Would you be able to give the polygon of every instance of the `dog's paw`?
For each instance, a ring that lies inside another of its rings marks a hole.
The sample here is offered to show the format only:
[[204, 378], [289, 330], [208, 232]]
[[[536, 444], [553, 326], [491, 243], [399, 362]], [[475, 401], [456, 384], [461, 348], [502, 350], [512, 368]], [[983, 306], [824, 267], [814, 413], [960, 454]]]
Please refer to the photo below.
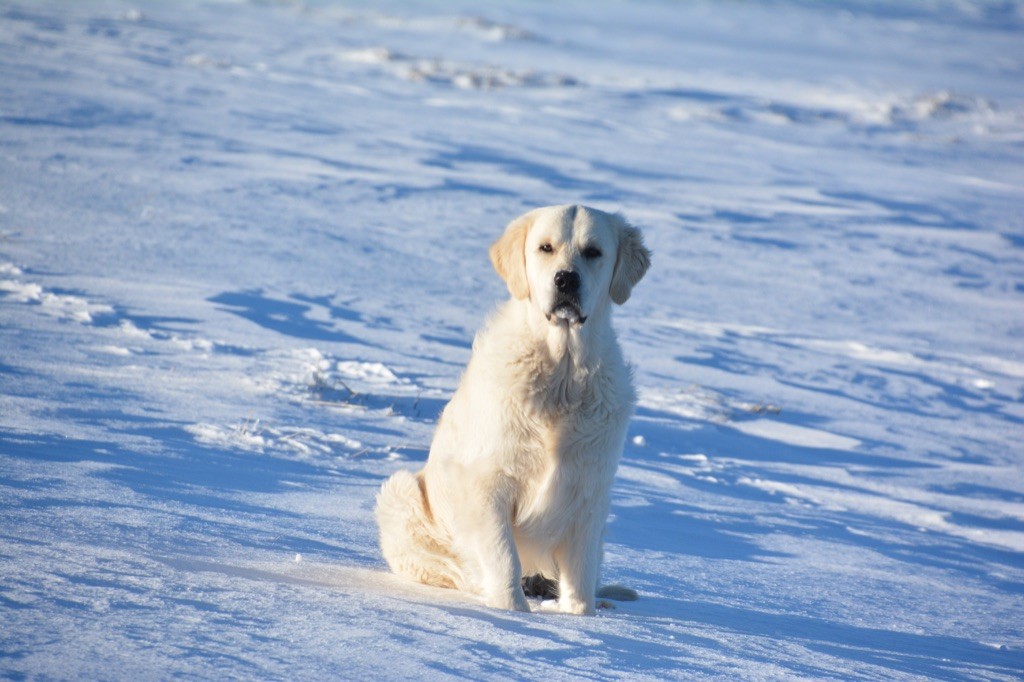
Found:
[[588, 601], [583, 599], [571, 598], [563, 598], [559, 598], [559, 610], [564, 613], [576, 615], [594, 615], [596, 612], [595, 605], [592, 601]]
[[505, 594], [493, 595], [485, 600], [485, 605], [492, 608], [509, 611], [530, 612], [531, 610], [528, 602], [521, 590], [516, 594]]

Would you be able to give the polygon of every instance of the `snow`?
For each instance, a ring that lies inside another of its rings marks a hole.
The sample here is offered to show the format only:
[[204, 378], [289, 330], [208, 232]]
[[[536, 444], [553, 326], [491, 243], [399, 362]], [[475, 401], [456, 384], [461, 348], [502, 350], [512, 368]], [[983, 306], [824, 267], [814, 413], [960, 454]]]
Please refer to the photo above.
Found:
[[[534, 1], [429, 4], [191, 0], [187, 3], [0, 1], [0, 676], [5, 678], [678, 679], [1019, 679], [1024, 669], [1024, 122], [1024, 2], [979, 0], [539, 3]], [[507, 293], [487, 262], [487, 247], [509, 220], [535, 206], [573, 201], [622, 212], [644, 229], [655, 263], [615, 320], [640, 396], [614, 491], [604, 580], [638, 589], [641, 598], [585, 619], [560, 616], [535, 599], [531, 615], [490, 611], [471, 596], [407, 584], [385, 572], [371, 512], [376, 488], [392, 472], [424, 461], [435, 420], [454, 389], [482, 319]]]

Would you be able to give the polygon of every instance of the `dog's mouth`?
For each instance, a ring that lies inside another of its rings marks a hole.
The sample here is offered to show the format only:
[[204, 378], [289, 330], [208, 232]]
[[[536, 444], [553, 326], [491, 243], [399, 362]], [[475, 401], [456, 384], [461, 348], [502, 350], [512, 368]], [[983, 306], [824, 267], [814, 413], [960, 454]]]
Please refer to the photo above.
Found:
[[583, 315], [578, 302], [568, 299], [564, 299], [557, 302], [548, 315], [548, 319], [552, 324], [556, 324], [562, 321], [566, 321], [571, 325], [580, 326], [586, 322], [587, 317]]

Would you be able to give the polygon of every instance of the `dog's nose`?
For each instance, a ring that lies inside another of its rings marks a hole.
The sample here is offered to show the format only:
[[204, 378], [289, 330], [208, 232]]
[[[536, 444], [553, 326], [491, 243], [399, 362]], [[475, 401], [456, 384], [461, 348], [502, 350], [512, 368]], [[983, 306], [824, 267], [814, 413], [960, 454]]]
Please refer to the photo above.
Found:
[[562, 270], [557, 272], [554, 277], [554, 282], [556, 287], [559, 292], [567, 294], [575, 294], [579, 289], [581, 281], [578, 273], [571, 271]]

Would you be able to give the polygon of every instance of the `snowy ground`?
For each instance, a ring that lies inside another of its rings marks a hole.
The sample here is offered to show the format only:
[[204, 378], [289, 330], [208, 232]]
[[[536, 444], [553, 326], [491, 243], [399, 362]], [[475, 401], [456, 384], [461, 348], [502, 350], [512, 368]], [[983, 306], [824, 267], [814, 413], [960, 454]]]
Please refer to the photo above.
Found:
[[[0, 677], [107, 679], [194, 678], [743, 679], [1019, 679], [1024, 669], [1024, 8], [1018, 1], [525, 3], [371, 4], [21, 2], [0, 2]], [[375, 489], [390, 472], [423, 461], [435, 417], [455, 386], [475, 329], [504, 292], [485, 251], [508, 220], [535, 206], [570, 201], [621, 211], [645, 229], [656, 263], [615, 322], [642, 395], [615, 488], [605, 578], [638, 588], [643, 598], [592, 618], [495, 612], [460, 594], [406, 585], [384, 573], [371, 514]]]

